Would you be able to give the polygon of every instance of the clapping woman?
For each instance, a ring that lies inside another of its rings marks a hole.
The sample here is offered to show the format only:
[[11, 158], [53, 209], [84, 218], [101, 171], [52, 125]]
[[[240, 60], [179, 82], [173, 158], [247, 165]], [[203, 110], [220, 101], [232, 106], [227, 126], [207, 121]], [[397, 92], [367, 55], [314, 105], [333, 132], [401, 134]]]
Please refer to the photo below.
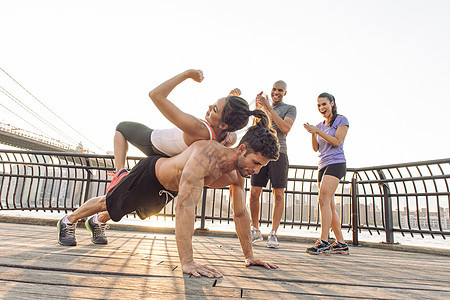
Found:
[[[340, 180], [346, 174], [346, 161], [343, 149], [343, 144], [349, 128], [349, 123], [346, 117], [337, 113], [336, 102], [334, 96], [328, 93], [323, 93], [318, 96], [317, 102], [319, 111], [322, 115], [324, 120], [315, 126], [305, 123], [304, 127], [308, 132], [312, 134], [312, 146], [314, 151], [319, 153], [318, 177], [319, 193], [319, 203], [321, 215], [321, 237], [313, 246], [306, 249], [306, 252], [310, 254], [349, 254], [348, 246], [345, 242], [342, 233], [340, 219], [335, 209], [334, 196]], [[336, 240], [333, 244], [329, 243], [328, 239], [330, 227], [333, 230]]]

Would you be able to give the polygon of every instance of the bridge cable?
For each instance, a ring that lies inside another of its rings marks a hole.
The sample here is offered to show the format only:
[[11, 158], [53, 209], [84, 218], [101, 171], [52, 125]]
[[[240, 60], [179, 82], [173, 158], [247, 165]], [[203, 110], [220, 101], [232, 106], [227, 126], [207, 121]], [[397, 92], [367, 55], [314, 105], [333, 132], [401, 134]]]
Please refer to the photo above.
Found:
[[[20, 106], [26, 111], [43, 123], [47, 126], [71, 141], [76, 147], [77, 142], [69, 136], [67, 135], [52, 124], [46, 120], [37, 113], [27, 106], [13, 95], [10, 93], [0, 85], [0, 91]], [[35, 125], [34, 128], [36, 128]]]
[[17, 84], [23, 89], [37, 101], [53, 114], [55, 116], [63, 122], [73, 130], [93, 145], [99, 149], [104, 152], [107, 152], [104, 150], [89, 139], [77, 130], [74, 128], [63, 119], [60, 117], [36, 97], [18, 82], [9, 74], [2, 68], [0, 66], [0, 70], [1, 70]]
[[43, 131], [32, 124], [25, 119], [21, 117], [17, 114], [8, 108], [4, 105], [0, 103], [0, 106], [4, 107], [7, 110], [31, 126], [40, 132], [45, 135], [47, 135], [47, 134], [43, 132]]

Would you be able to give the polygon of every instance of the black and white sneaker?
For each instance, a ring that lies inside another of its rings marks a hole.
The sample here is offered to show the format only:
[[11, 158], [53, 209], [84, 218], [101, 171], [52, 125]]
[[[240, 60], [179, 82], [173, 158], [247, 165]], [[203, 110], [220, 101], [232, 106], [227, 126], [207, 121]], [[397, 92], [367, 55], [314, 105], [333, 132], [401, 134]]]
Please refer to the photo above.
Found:
[[77, 242], [75, 233], [76, 223], [75, 224], [69, 223], [67, 224], [63, 222], [64, 217], [63, 219], [59, 220], [57, 224], [58, 234], [58, 241], [60, 245], [69, 246], [76, 246]]
[[91, 241], [95, 244], [102, 244], [104, 245], [109, 243], [105, 234], [105, 230], [110, 227], [106, 224], [98, 224], [93, 221], [93, 216], [91, 216], [91, 217], [87, 219], [85, 223], [85, 227], [87, 228], [91, 235]]

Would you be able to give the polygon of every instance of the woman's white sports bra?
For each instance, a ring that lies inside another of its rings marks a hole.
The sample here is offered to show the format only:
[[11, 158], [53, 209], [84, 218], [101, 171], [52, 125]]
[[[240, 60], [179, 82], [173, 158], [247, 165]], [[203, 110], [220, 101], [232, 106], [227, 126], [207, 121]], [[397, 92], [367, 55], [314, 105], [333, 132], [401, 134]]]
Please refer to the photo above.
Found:
[[[154, 147], [163, 153], [169, 156], [173, 156], [178, 154], [185, 150], [188, 147], [184, 141], [183, 136], [183, 131], [177, 127], [169, 129], [156, 129], [152, 131], [151, 138], [151, 142]], [[201, 120], [208, 130], [209, 131], [210, 139], [217, 140], [213, 130], [212, 126], [205, 120]], [[226, 136], [219, 144], [225, 144], [229, 139], [230, 135], [228, 132]]]

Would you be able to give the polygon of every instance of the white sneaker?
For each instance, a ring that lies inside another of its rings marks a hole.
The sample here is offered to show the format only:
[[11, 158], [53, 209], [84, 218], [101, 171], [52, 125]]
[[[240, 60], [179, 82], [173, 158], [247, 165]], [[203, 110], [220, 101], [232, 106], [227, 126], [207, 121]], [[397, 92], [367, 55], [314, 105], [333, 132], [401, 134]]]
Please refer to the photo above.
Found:
[[279, 244], [277, 240], [276, 233], [275, 231], [271, 231], [268, 236], [268, 240], [267, 245], [268, 248], [278, 248], [279, 246]]
[[262, 235], [259, 229], [254, 228], [256, 227], [251, 226], [251, 232], [252, 240], [252, 244], [258, 242], [258, 241], [262, 241], [263, 239]]

